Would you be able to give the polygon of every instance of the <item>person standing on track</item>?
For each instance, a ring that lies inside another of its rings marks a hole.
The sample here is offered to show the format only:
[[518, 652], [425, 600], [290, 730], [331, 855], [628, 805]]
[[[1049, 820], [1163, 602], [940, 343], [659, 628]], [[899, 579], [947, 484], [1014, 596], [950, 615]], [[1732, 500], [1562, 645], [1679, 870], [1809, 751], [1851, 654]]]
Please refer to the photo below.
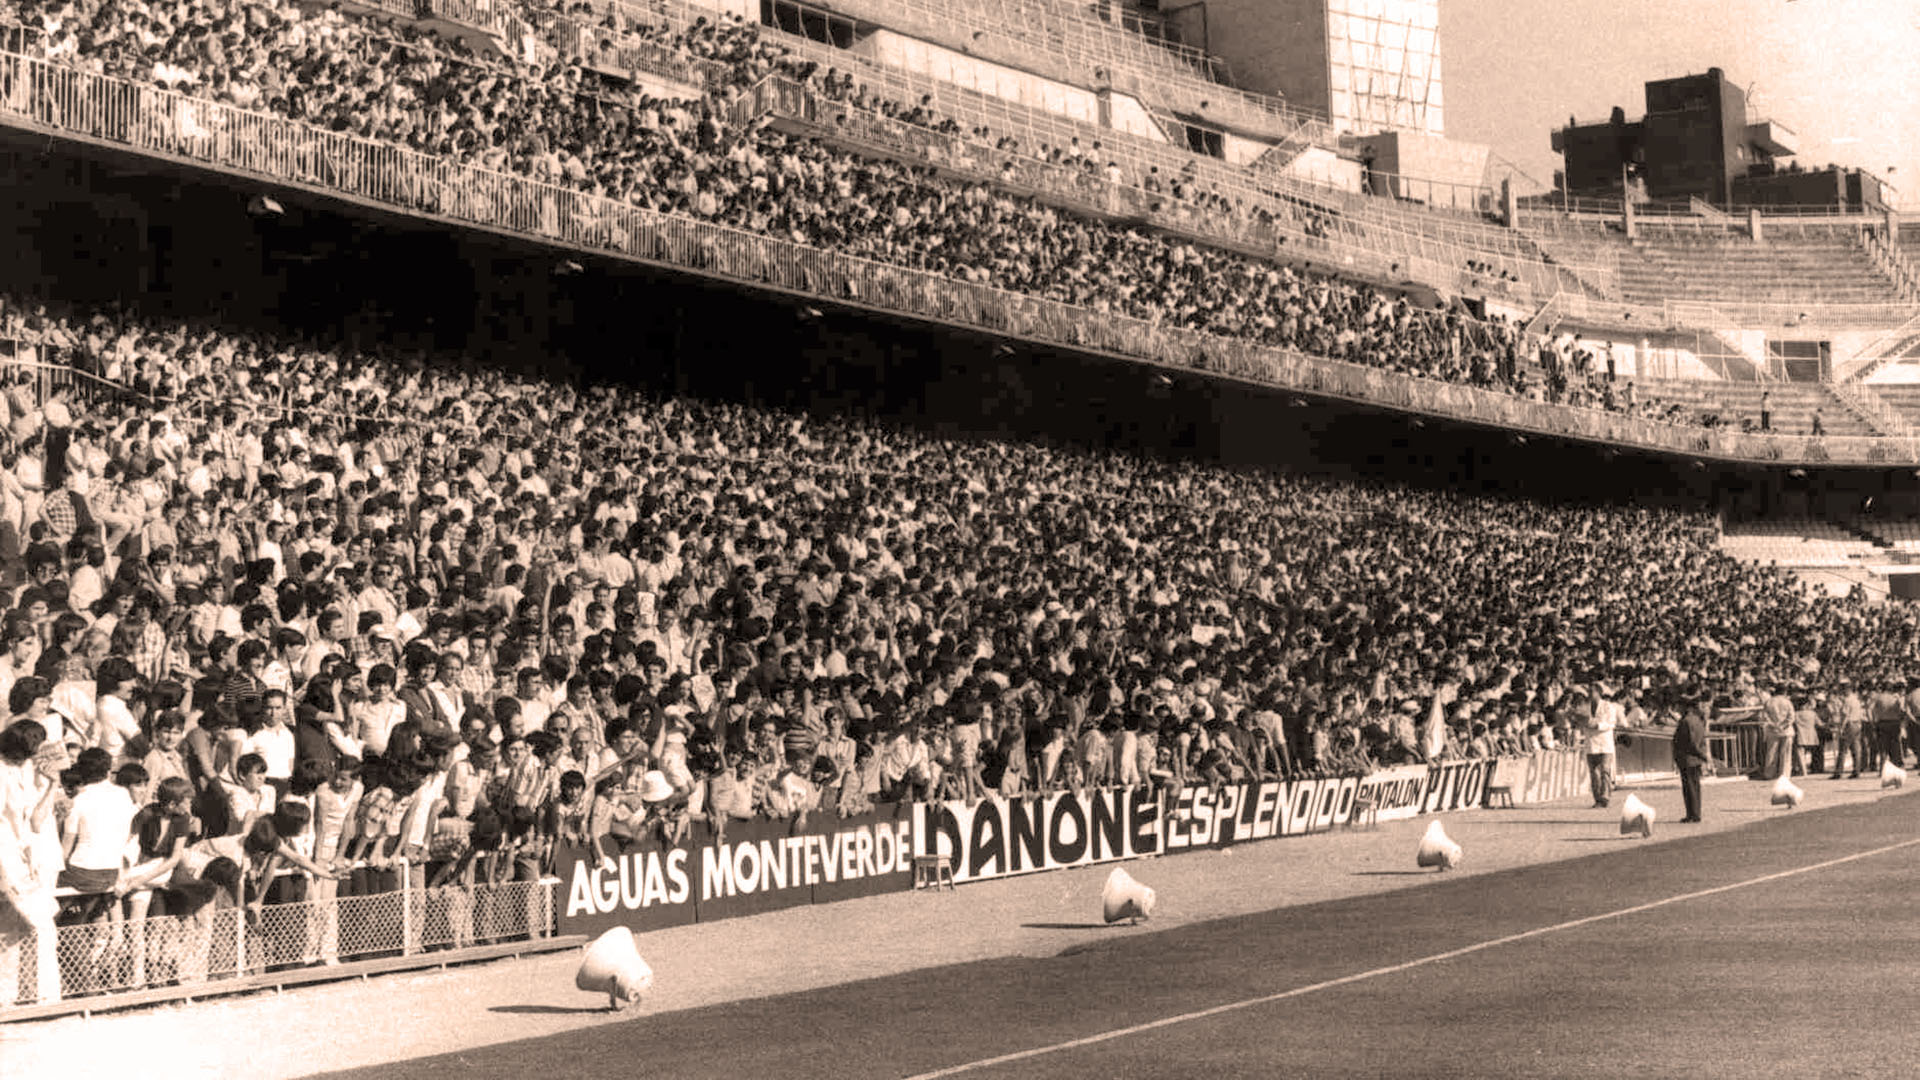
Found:
[[1698, 823], [1702, 821], [1702, 774], [1711, 762], [1708, 724], [1705, 701], [1697, 692], [1687, 700], [1674, 732], [1672, 746], [1675, 765], [1679, 775], [1685, 810], [1682, 823]]
[[1788, 687], [1785, 683], [1775, 683], [1762, 705], [1761, 717], [1766, 738], [1766, 754], [1759, 779], [1770, 781], [1787, 775], [1791, 766], [1795, 725], [1795, 711], [1792, 700], [1786, 694]]
[[1900, 766], [1905, 761], [1901, 737], [1902, 729], [1908, 714], [1897, 679], [1889, 674], [1881, 680], [1881, 688], [1872, 698], [1869, 711], [1881, 760]]
[[1587, 759], [1595, 808], [1605, 808], [1610, 804], [1615, 758], [1615, 732], [1625, 712], [1617, 700], [1618, 690], [1604, 679], [1592, 682], [1592, 710], [1586, 726]]
[[1850, 778], [1858, 779], [1869, 755], [1867, 749], [1868, 739], [1865, 727], [1867, 720], [1866, 706], [1855, 687], [1847, 686], [1830, 695], [1831, 725], [1835, 734], [1831, 779], [1841, 779], [1844, 765], [1851, 753], [1852, 769]]

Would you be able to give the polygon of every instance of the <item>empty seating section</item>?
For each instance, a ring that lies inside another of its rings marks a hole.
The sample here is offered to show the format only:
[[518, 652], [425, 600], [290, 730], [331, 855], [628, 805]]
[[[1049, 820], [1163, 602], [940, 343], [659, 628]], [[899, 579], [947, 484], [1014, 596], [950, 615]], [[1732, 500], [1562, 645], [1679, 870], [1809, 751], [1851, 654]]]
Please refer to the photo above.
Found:
[[1898, 416], [1909, 424], [1920, 428], [1920, 383], [1873, 383], [1870, 391], [1888, 405]]
[[1620, 277], [1623, 298], [1631, 302], [1659, 302], [1664, 299], [1704, 302], [1798, 304], [1812, 306], [1898, 303], [1894, 287], [1853, 238], [1836, 232], [1833, 236], [1767, 240], [1758, 244], [1744, 237], [1679, 230], [1644, 230], [1632, 246], [1643, 258], [1621, 262]]
[[1836, 524], [1819, 521], [1796, 522], [1755, 522], [1727, 526], [1718, 545], [1728, 554], [1743, 561], [1787, 567], [1842, 567], [1885, 560], [1886, 549]]
[[1761, 242], [1724, 228], [1641, 222], [1630, 242], [1618, 223], [1579, 220], [1536, 212], [1523, 214], [1519, 225], [1554, 261], [1572, 269], [1593, 292], [1637, 312], [1643, 322], [1651, 311], [1664, 324], [1720, 328], [1801, 325], [1839, 329], [1898, 325], [1912, 315], [1912, 306], [1901, 301], [1897, 285], [1878, 267], [1852, 227], [1766, 227]]
[[1881, 521], [1870, 519], [1861, 519], [1853, 523], [1857, 530], [1866, 534], [1885, 546], [1887, 550], [1908, 555], [1920, 555], [1920, 521]]

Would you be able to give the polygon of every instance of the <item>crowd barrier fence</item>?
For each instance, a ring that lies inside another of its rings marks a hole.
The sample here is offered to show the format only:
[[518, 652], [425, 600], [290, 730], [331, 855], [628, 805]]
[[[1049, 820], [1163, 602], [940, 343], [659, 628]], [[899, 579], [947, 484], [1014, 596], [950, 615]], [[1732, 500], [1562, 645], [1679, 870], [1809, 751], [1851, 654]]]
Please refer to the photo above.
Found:
[[558, 850], [553, 878], [467, 887], [408, 888], [261, 906], [255, 915], [240, 907], [208, 905], [196, 915], [62, 925], [52, 934], [0, 934], [0, 1021], [65, 1011], [112, 1009], [160, 986], [184, 998], [254, 987], [274, 973], [373, 959], [399, 969], [454, 963], [487, 946], [593, 935], [620, 924], [640, 932], [913, 888], [916, 857], [945, 855], [957, 883], [1319, 833], [1354, 824], [1362, 811], [1384, 822], [1484, 807], [1491, 788], [1505, 788], [1517, 804], [1547, 802], [1581, 793], [1588, 783], [1584, 755], [1575, 750], [1542, 750], [1518, 757], [1396, 766], [1359, 774], [1190, 786], [1174, 791], [1145, 787], [1066, 791], [984, 801], [883, 804], [859, 816], [735, 822], [721, 835], [700, 821], [676, 844], [649, 839]]
[[[46, 1006], [65, 1005], [96, 1010], [116, 1007], [116, 997], [157, 988], [176, 988], [184, 996], [221, 992], [223, 983], [238, 983], [274, 972], [380, 958], [421, 958], [415, 967], [444, 963], [477, 946], [513, 941], [536, 941], [554, 936], [554, 879], [465, 886], [415, 887], [263, 905], [256, 909], [207, 903], [196, 914], [84, 922], [56, 926], [51, 934], [30, 929], [21, 934], [0, 933], [0, 1021], [10, 1020], [9, 1009], [39, 1006], [31, 1015], [46, 1015]], [[386, 872], [403, 882], [409, 870], [402, 861]]]

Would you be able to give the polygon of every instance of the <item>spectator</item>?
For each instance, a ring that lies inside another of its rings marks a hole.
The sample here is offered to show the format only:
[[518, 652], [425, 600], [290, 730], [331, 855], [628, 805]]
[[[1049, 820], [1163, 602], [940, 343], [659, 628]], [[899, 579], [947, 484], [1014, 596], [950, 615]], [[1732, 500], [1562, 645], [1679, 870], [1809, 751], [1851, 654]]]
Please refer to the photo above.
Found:
[[[65, 868], [59, 875], [59, 883], [83, 895], [110, 897], [119, 879], [123, 854], [132, 835], [132, 822], [143, 800], [134, 795], [145, 787], [146, 771], [138, 765], [123, 765], [117, 777], [112, 771], [112, 756], [102, 748], [92, 746], [80, 754], [72, 768], [61, 775], [61, 783], [73, 790], [73, 800], [62, 830], [62, 852]], [[89, 919], [108, 914], [111, 904], [97, 904], [89, 909]]]

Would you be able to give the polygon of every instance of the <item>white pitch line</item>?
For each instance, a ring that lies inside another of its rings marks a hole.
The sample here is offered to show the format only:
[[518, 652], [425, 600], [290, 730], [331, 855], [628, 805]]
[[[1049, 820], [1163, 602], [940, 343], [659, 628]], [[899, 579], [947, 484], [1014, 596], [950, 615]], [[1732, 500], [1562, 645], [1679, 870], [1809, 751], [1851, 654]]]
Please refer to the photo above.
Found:
[[942, 1068], [912, 1076], [907, 1080], [932, 1080], [1092, 1045], [1156, 1029], [1204, 1019], [1445, 961], [1528, 939], [1808, 873], [1920, 845], [1920, 837], [1826, 861], [1534, 929], [1395, 964], [1263, 996], [1241, 1000], [1053, 1044]]

